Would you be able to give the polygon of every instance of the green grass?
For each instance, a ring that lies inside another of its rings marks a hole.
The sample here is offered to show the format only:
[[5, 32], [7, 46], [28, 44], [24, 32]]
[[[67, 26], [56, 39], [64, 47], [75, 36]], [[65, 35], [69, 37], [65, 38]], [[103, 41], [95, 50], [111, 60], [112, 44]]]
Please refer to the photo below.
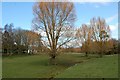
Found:
[[58, 56], [56, 60], [57, 65], [50, 65], [49, 62], [49, 57], [45, 55], [39, 55], [23, 56], [14, 56], [4, 57], [3, 60], [3, 78], [49, 78], [54, 76], [71, 66], [75, 64], [77, 61], [81, 61], [86, 59], [85, 57], [81, 58], [78, 56], [80, 56], [79, 54], [75, 55], [76, 54], [65, 54]]
[[0, 54], [0, 80], [2, 77], [2, 58]]
[[[101, 58], [96, 58], [93, 56], [91, 56], [87, 58], [82, 56], [82, 54], [61, 54], [63, 55], [59, 55], [56, 59], [56, 65], [50, 65], [49, 62], [49, 56], [43, 55], [39, 55], [23, 56], [24, 55], [18, 56], [14, 56], [4, 57], [3, 60], [3, 73], [2, 77], [5, 78], [43, 78], [58, 77], [62, 78], [63, 77], [69, 77], [67, 78], [74, 77], [107, 77], [117, 77], [117, 65], [118, 67], [117, 60], [117, 56], [108, 56]], [[75, 65], [76, 64], [78, 65]]]
[[114, 56], [105, 56], [102, 58], [92, 59], [88, 61], [83, 63], [77, 64], [74, 66], [67, 69], [62, 73], [56, 76], [56, 78], [118, 78], [118, 59], [117, 55], [112, 55]]

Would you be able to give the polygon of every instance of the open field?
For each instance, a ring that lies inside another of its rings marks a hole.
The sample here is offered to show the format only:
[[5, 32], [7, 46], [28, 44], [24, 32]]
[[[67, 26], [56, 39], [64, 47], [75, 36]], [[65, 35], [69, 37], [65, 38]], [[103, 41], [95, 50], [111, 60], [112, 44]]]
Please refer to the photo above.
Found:
[[[2, 58], [0, 54], [0, 78], [2, 78]], [[1, 54], [1, 53], [0, 53]]]
[[49, 56], [43, 55], [37, 55], [23, 56], [25, 55], [17, 56], [12, 56], [4, 57], [3, 60], [3, 78], [52, 78], [50, 77], [65, 78], [63, 77], [70, 78], [93, 77], [98, 78], [105, 77], [110, 78], [108, 77], [114, 78], [118, 77], [118, 62], [117, 55], [109, 56], [105, 56], [102, 58], [96, 58], [96, 56], [91, 56], [87, 58], [82, 55], [84, 54], [61, 54], [63, 55], [59, 55], [56, 59], [56, 65], [50, 65], [49, 62]]
[[104, 56], [103, 58], [93, 59], [92, 59], [88, 61], [83, 63], [77, 64], [74, 66], [69, 68], [57, 76], [57, 78], [81, 78], [79, 77], [84, 78], [117, 78], [118, 76], [118, 61], [117, 56]]

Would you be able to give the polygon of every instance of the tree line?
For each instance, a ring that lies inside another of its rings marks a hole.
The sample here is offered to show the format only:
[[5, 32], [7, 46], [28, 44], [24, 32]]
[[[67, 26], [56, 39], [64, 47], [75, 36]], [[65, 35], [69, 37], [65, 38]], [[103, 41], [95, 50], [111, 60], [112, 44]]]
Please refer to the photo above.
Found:
[[4, 27], [4, 31], [2, 31], [2, 51], [3, 55], [7, 55], [18, 54], [31, 54], [36, 53], [40, 51], [41, 51], [42, 44], [41, 41], [41, 35], [32, 31], [28, 30], [24, 30], [20, 28], [15, 29], [13, 24], [12, 23], [10, 24], [6, 24]]
[[[90, 25], [83, 24], [81, 27], [74, 30], [75, 35], [72, 35], [70, 33], [69, 37], [73, 37], [74, 36], [74, 39], [76, 43], [75, 45], [78, 45], [80, 43], [82, 45], [79, 51], [78, 48], [73, 48], [76, 46], [62, 47], [61, 48], [61, 52], [76, 52], [81, 53], [79, 52], [86, 53], [85, 56], [88, 56], [89, 53], [98, 53], [101, 57], [103, 53], [104, 54], [117, 54], [118, 46], [118, 40], [114, 39], [110, 37], [110, 30], [109, 26], [103, 26], [98, 23], [102, 23], [102, 19], [100, 18], [98, 18], [98, 21], [96, 18], [96, 22], [93, 24], [97, 24], [93, 26], [92, 22]], [[1, 32], [2, 36], [2, 49], [3, 55], [21, 54], [31, 54], [35, 53], [44, 52], [49, 49], [44, 45], [41, 38], [43, 37], [40, 34], [33, 31], [28, 30], [24, 30], [20, 28], [15, 29], [13, 24], [11, 23], [10, 25], [6, 24], [4, 27], [4, 31]], [[68, 36], [66, 35], [65, 35], [64, 38]], [[94, 17], [91, 21], [95, 19]], [[105, 30], [100, 30], [101, 28]], [[103, 21], [105, 21], [104, 18]], [[73, 45], [72, 42], [71, 45]], [[96, 29], [96, 33], [95, 31]], [[70, 32], [69, 30], [68, 32]], [[72, 29], [71, 30], [72, 32]], [[73, 43], [73, 40], [72, 41]]]
[[90, 20], [90, 24], [88, 25], [84, 24], [78, 29], [76, 35], [78, 39], [79, 37], [79, 39], [82, 44], [82, 51], [86, 53], [86, 56], [88, 56], [88, 53], [98, 53], [100, 56], [101, 58], [103, 54], [113, 54], [115, 53], [116, 55], [118, 48], [118, 42], [117, 40], [112, 38], [111, 35], [111, 31], [109, 25], [106, 24], [105, 19], [103, 19], [99, 17], [98, 18], [94, 18]]

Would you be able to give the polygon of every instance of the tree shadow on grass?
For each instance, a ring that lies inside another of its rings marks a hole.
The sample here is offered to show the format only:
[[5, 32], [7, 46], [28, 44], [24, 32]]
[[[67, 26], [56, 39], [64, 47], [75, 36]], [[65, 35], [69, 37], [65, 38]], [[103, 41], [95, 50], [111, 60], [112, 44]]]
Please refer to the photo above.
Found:
[[46, 59], [43, 59], [45, 60], [39, 60], [31, 62], [30, 65], [41, 66], [48, 66], [48, 61], [50, 60]]
[[56, 58], [55, 60], [55, 64], [54, 65], [50, 64], [50, 59], [47, 59], [34, 61], [28, 64], [31, 64], [29, 65], [40, 66], [55, 66], [53, 65], [57, 66], [66, 67], [66, 68], [74, 65], [78, 63], [82, 63], [84, 61], [80, 60], [76, 61], [68, 59], [60, 59]]
[[66, 67], [66, 68], [76, 65], [74, 64], [82, 63], [84, 61], [82, 60], [78, 60], [66, 59], [56, 59], [56, 65]]
[[54, 62], [56, 63], [53, 65], [54, 64], [50, 64], [50, 58], [48, 58], [37, 60], [31, 62], [30, 65], [39, 66], [54, 66], [55, 65], [56, 66], [67, 67], [65, 68], [70, 67], [74, 65], [80, 63], [84, 63], [82, 62], [89, 60], [87, 59], [92, 59], [89, 57], [86, 58], [85, 56], [78, 55], [80, 56], [76, 55], [72, 55], [64, 57], [66, 55], [62, 55], [57, 57], [56, 58]]

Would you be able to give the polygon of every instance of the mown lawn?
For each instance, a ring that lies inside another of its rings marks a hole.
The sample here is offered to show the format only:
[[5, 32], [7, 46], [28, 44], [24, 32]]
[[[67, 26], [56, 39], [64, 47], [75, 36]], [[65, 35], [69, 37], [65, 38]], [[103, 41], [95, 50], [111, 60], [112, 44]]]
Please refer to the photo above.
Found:
[[110, 56], [105, 56], [102, 58], [92, 59], [88, 61], [83, 63], [77, 64], [74, 66], [67, 69], [63, 72], [55, 77], [58, 78], [118, 78], [118, 56], [116, 55], [111, 56], [109, 55]]
[[[102, 58], [96, 58], [93, 56], [88, 57], [88, 58], [82, 56], [84, 55], [80, 54], [63, 54], [58, 56], [56, 60], [56, 65], [50, 65], [49, 62], [49, 56], [42, 54], [44, 55], [39, 55], [23, 56], [24, 55], [19, 56], [15, 56], [3, 57], [3, 63], [2, 70], [3, 68], [2, 77], [5, 78], [46, 78], [57, 77], [62, 78], [67, 77], [65, 78], [87, 77], [117, 77], [118, 67], [117, 60], [117, 56], [106, 56]], [[76, 64], [78, 65], [75, 65]]]
[[4, 57], [3, 60], [3, 73], [2, 77], [5, 78], [49, 78], [57, 75], [57, 74], [62, 72], [69, 67], [74, 65], [74, 64], [78, 62], [83, 62], [81, 61], [88, 59], [84, 57], [81, 58], [80, 56], [82, 55], [78, 54], [64, 54], [59, 56], [58, 56], [56, 60], [56, 65], [50, 65], [49, 62], [49, 56], [43, 55], [39, 55], [23, 56], [14, 56]]
[[0, 78], [2, 78], [2, 58], [0, 54]]

